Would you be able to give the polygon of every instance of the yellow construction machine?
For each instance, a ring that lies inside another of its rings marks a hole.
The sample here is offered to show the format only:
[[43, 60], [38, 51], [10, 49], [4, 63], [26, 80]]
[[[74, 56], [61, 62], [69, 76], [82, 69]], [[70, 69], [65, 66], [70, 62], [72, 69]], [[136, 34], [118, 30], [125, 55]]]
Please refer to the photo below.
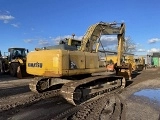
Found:
[[75, 34], [72, 34], [73, 38], [67, 38], [63, 40], [60, 41], [59, 44], [66, 44], [70, 46], [77, 47], [75, 48], [80, 49], [81, 43], [81, 41], [79, 40], [74, 39]]
[[145, 59], [143, 57], [139, 57], [134, 59], [135, 65], [135, 70], [138, 71], [142, 71], [144, 69], [145, 65]]
[[[125, 78], [130, 79], [131, 79], [131, 75], [132, 71], [130, 67], [134, 68], [133, 67], [133, 61], [134, 63], [133, 55], [126, 55], [129, 53], [123, 53], [121, 60], [122, 62], [123, 60], [123, 64], [121, 62], [121, 66], [122, 64], [123, 66], [120, 67], [123, 68], [124, 65], [124, 67], [124, 69], [120, 69], [122, 71], [120, 71], [116, 74], [123, 75]], [[116, 69], [115, 66], [120, 58], [116, 58], [118, 57], [117, 52], [109, 52], [113, 54], [112, 55], [110, 54], [106, 56], [106, 60], [108, 64], [107, 67], [107, 71], [114, 71]], [[114, 65], [114, 69], [113, 67]]]
[[[126, 82], [124, 76], [117, 76], [122, 69], [128, 70], [127, 69], [128, 66], [122, 63], [123, 47], [124, 43], [125, 23], [111, 23], [99, 22], [89, 27], [86, 33], [83, 37], [79, 49], [77, 46], [65, 44], [61, 44], [54, 46], [48, 46], [41, 49], [30, 52], [27, 56], [27, 73], [34, 75], [35, 77], [29, 85], [31, 91], [40, 93], [46, 91], [50, 88], [55, 90], [60, 89], [60, 95], [64, 98], [70, 103], [74, 105], [79, 104], [84, 100], [89, 99], [95, 96], [108, 92], [112, 92], [125, 87]], [[118, 56], [117, 54], [118, 61], [115, 67], [117, 71], [117, 75], [111, 76], [102, 74], [96, 75], [92, 73], [105, 72], [106, 70], [106, 65], [105, 61], [101, 61], [98, 54], [99, 46], [103, 46], [101, 43], [100, 39], [102, 35], [117, 35], [118, 40]]]
[[132, 71], [135, 71], [136, 67], [134, 59], [134, 55], [125, 55], [125, 63], [131, 64], [132, 66]]
[[25, 76], [27, 76], [26, 69], [26, 56], [28, 52], [28, 49], [22, 48], [9, 48], [7, 54], [9, 55], [4, 55], [3, 58], [3, 62], [4, 60], [2, 67], [3, 65], [3, 71], [5, 72], [9, 71], [10, 75], [16, 77], [21, 78]]

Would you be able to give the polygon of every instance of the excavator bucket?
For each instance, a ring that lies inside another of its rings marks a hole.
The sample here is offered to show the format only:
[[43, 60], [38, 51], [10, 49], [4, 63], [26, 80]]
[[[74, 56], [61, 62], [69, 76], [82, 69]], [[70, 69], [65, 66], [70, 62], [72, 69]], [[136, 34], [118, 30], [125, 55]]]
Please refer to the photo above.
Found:
[[122, 76], [127, 79], [131, 80], [132, 78], [131, 79], [131, 74], [129, 70], [123, 69], [120, 70], [122, 71], [118, 71], [118, 75], [121, 76]]
[[26, 69], [26, 65], [20, 65], [19, 67], [18, 65], [17, 72], [17, 77], [21, 79], [21, 78], [29, 76], [29, 74], [27, 74]]
[[132, 66], [129, 62], [128, 64], [125, 65], [127, 66], [121, 66], [118, 71], [117, 74], [118, 76], [122, 76], [129, 80], [133, 79], [132, 78]]

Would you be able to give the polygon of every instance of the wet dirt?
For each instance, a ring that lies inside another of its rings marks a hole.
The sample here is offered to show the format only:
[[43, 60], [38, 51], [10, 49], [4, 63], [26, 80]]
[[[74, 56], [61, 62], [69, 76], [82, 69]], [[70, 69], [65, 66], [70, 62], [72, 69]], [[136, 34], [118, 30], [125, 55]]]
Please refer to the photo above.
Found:
[[152, 99], [155, 96], [159, 97], [158, 96], [159, 92], [157, 90], [157, 88], [160, 88], [160, 68], [155, 68], [153, 69], [148, 69], [141, 72], [141, 74], [140, 74], [130, 81], [129, 80], [127, 88], [120, 94], [120, 95], [125, 102], [126, 109], [125, 115], [126, 113], [125, 118], [127, 120], [160, 120], [160, 115], [159, 98], [155, 98], [158, 100]]
[[152, 99], [153, 96], [156, 96], [156, 94], [154, 93], [151, 95], [149, 90], [153, 90], [152, 92], [158, 87], [160, 87], [160, 79], [153, 79], [151, 80], [147, 80], [133, 86], [126, 89], [120, 96], [125, 100], [126, 112], [126, 119], [129, 120], [159, 120], [160, 118], [160, 108], [158, 99]]

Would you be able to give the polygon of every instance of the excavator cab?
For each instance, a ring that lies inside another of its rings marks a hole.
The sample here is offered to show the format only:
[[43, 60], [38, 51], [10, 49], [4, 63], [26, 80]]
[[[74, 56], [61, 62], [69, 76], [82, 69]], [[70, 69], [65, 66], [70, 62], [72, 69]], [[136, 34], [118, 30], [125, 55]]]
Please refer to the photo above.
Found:
[[64, 44], [75, 47], [78, 49], [79, 49], [81, 45], [81, 41], [79, 40], [77, 40], [73, 38], [65, 38], [64, 40], [60, 40], [59, 44]]

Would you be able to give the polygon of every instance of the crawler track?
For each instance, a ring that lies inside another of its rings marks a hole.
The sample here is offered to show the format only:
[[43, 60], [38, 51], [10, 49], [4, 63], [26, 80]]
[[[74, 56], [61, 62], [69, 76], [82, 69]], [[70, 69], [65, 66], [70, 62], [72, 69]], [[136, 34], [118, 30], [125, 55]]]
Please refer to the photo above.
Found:
[[95, 77], [90, 77], [79, 81], [75, 81], [64, 84], [61, 89], [61, 93], [64, 98], [70, 103], [74, 105], [78, 104], [82, 102], [92, 98], [98, 95], [105, 94], [103, 93], [108, 93], [114, 91], [112, 92], [119, 90], [119, 88], [124, 88], [126, 83], [125, 78], [124, 78], [120, 76], [108, 77], [110, 76], [93, 76]]
[[[74, 89], [71, 89], [74, 91], [70, 91], [68, 92], [69, 89], [68, 89], [69, 85], [71, 88], [76, 88], [78, 86], [87, 83], [91, 81], [91, 82], [96, 79], [105, 78], [109, 76], [97, 76], [99, 75], [91, 77], [78, 81], [75, 81], [67, 83], [60, 89], [59, 89], [48, 91], [41, 93], [36, 94], [34, 93], [29, 92], [27, 93], [15, 95], [7, 97], [1, 98], [0, 101], [0, 112], [11, 109], [13, 108], [22, 106], [31, 104], [38, 101], [48, 98], [58, 96], [63, 96], [69, 103], [76, 105], [73, 102], [68, 100], [69, 98], [74, 99], [73, 96], [74, 98], [73, 94], [75, 94], [75, 93]], [[85, 101], [94, 97], [98, 95], [103, 94], [107, 92], [113, 91], [118, 88], [121, 87], [123, 88], [126, 85], [122, 83], [124, 82], [118, 84], [120, 85], [117, 86], [113, 86], [106, 89], [104, 89], [88, 94], [84, 96], [83, 95], [83, 100], [81, 102]], [[33, 85], [32, 90], [37, 87], [33, 86], [39, 81], [37, 80], [38, 81], [32, 81], [32, 84]], [[64, 91], [66, 88], [67, 90], [66, 90], [64, 94]], [[23, 98], [22, 96], [27, 96]], [[34, 82], [36, 83], [34, 84], [33, 84]], [[68, 96], [70, 97], [65, 97]], [[63, 90], [63, 94], [62, 92]]]
[[[121, 101], [121, 100], [117, 94], [120, 91], [106, 93], [105, 94], [97, 96], [97, 97], [90, 99], [90, 100], [83, 103], [79, 105], [73, 107], [61, 113], [54, 117], [52, 115], [52, 120], [68, 119], [71, 120], [80, 120], [85, 119], [83, 120], [92, 119], [101, 119], [105, 116], [115, 119], [123, 119], [121, 118], [122, 114], [124, 101]], [[109, 110], [108, 114], [105, 110]], [[102, 115], [105, 114], [104, 116]]]
[[58, 89], [60, 89], [60, 96], [64, 96], [62, 97], [67, 100], [70, 103], [74, 105], [76, 105], [81, 103], [84, 101], [94, 97], [101, 94], [105, 94], [104, 93], [116, 90], [118, 88], [124, 88], [126, 83], [125, 78], [124, 78], [121, 76], [115, 76], [101, 75], [97, 75], [95, 76], [91, 76], [77, 80], [56, 78], [55, 78], [35, 77], [31, 82], [29, 85], [30, 89], [34, 92], [39, 93], [49, 90], [51, 88], [55, 90]]
[[[54, 109], [54, 103], [56, 107], [57, 106], [59, 105], [55, 103], [61, 102], [62, 103], [58, 106], [64, 106], [56, 110], [56, 112], [59, 114], [52, 113], [47, 113], [49, 114], [40, 118], [43, 120], [43, 118], [46, 119], [46, 118], [49, 119], [53, 118], [53, 120], [56, 119], [56, 120], [66, 118], [66, 117], [72, 119], [77, 118], [81, 119], [82, 118], [90, 118], [89, 114], [93, 112], [93, 110], [96, 111], [96, 114], [100, 114], [101, 113], [97, 111], [99, 110], [100, 112], [101, 110], [104, 106], [103, 104], [104, 104], [108, 101], [106, 99], [110, 97], [109, 95], [112, 94], [119, 92], [122, 89], [120, 88], [116, 90], [115, 91], [111, 91], [109, 92], [90, 99], [86, 101], [81, 104], [76, 106], [71, 106], [70, 104], [66, 105], [68, 104], [60, 97], [55, 97], [50, 101], [46, 99], [50, 97], [59, 95], [59, 91], [61, 90], [55, 91], [53, 91], [45, 92], [41, 94], [34, 94], [29, 97], [29, 98], [21, 100], [22, 101], [17, 101], [17, 103], [13, 103], [13, 101], [11, 104], [6, 102], [2, 107], [1, 105], [1, 112], [5, 110], [9, 110], [10, 108], [10, 113], [12, 110], [12, 113], [16, 114], [16, 111], [23, 109], [27, 111], [28, 107], [28, 106], [32, 105], [33, 106], [37, 106], [35, 105], [40, 102], [36, 102], [45, 99], [46, 102], [46, 100], [51, 104], [52, 104], [53, 108], [51, 109]], [[43, 104], [45, 105], [41, 106], [42, 108], [47, 105]], [[12, 109], [11, 108], [15, 108], [16, 109]], [[53, 116], [48, 115], [50, 114]], [[17, 114], [16, 118], [18, 116]], [[44, 101], [43, 103], [45, 103]], [[6, 112], [5, 114], [7, 114]], [[6, 100], [7, 102], [7, 99]], [[82, 112], [83, 111], [85, 112]]]
[[[21, 94], [7, 97], [3, 98], [0, 99], [1, 103], [0, 101], [0, 112], [2, 112], [16, 107], [20, 107], [22, 106], [31, 104], [44, 99], [52, 97], [59, 96], [60, 89], [59, 91], [59, 89], [57, 90], [48, 91], [46, 92], [37, 94], [29, 93]], [[23, 97], [26, 96], [28, 97]]]
[[[95, 117], [97, 117], [96, 119], [100, 119], [101, 116], [105, 106], [110, 103], [109, 101], [111, 98], [114, 99], [115, 103], [113, 103], [113, 105], [114, 107], [110, 109], [115, 109], [111, 112], [113, 112], [114, 116], [115, 119], [120, 118], [122, 111], [122, 105], [121, 101], [123, 102], [117, 94], [117, 93], [122, 92], [123, 89], [121, 88], [125, 87], [124, 81], [123, 84], [117, 88], [111, 87], [102, 91], [98, 91], [97, 93], [93, 93], [87, 96], [87, 98], [88, 100], [79, 105], [73, 107], [65, 111], [60, 114], [59, 114], [52, 119], [55, 120], [66, 119], [75, 120], [90, 119], [95, 119]], [[115, 114], [114, 110], [116, 110], [116, 112]], [[109, 116], [112, 117], [114, 117], [113, 116]], [[116, 116], [115, 115], [116, 113]], [[94, 118], [93, 117], [94, 115]]]

